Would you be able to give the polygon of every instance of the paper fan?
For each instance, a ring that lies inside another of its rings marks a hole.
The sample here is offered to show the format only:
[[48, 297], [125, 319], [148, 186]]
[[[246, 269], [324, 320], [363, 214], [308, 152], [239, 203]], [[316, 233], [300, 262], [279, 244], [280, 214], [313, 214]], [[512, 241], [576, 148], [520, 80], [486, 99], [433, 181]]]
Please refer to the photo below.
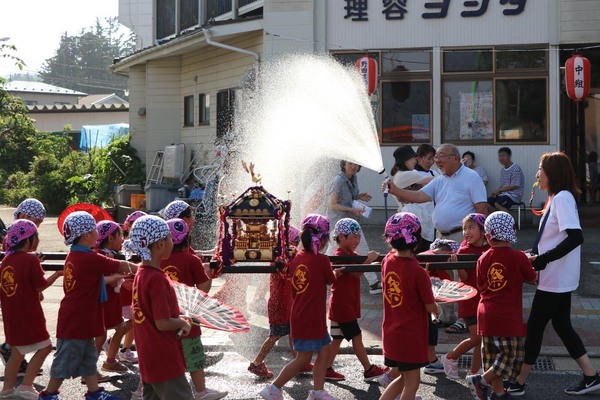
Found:
[[431, 280], [433, 293], [436, 301], [440, 303], [449, 303], [467, 300], [477, 295], [477, 289], [458, 281], [442, 280], [432, 276]]
[[206, 328], [211, 329], [229, 332], [247, 332], [250, 328], [248, 323], [242, 313], [230, 306], [224, 304], [199, 289], [176, 282], [173, 283], [179, 306], [184, 312], [200, 321], [200, 325]]
[[112, 216], [108, 212], [102, 208], [94, 204], [86, 203], [78, 203], [70, 206], [63, 210], [60, 215], [57, 222], [58, 229], [62, 235], [64, 221], [68, 215], [74, 212], [79, 211], [84, 211], [90, 213], [94, 218], [98, 222], [105, 220], [113, 220]]

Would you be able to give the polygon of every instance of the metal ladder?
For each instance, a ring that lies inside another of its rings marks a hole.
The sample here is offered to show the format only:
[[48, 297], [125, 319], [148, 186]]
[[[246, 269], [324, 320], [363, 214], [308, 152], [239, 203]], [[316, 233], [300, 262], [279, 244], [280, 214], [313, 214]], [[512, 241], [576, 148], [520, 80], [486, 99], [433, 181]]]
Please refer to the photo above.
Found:
[[151, 184], [161, 184], [163, 179], [164, 150], [158, 150], [156, 152], [154, 160], [147, 178], [146, 185]]

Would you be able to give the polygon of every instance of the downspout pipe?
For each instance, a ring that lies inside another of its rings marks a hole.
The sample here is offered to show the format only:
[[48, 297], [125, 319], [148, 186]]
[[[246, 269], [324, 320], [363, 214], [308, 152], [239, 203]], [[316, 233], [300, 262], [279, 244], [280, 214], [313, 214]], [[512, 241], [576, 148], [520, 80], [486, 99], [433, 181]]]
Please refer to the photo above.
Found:
[[220, 42], [216, 42], [212, 40], [212, 35], [209, 29], [203, 28], [202, 30], [204, 34], [206, 43], [213, 46], [240, 53], [252, 56], [254, 57], [257, 63], [260, 63], [260, 54], [257, 52], [225, 44]]

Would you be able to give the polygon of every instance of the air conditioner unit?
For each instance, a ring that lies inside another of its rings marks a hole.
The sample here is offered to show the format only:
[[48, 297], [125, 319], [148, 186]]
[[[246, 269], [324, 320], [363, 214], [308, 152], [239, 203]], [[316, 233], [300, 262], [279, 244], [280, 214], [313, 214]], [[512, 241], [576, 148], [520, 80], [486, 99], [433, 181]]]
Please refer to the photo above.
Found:
[[175, 145], [165, 146], [164, 153], [163, 176], [164, 178], [173, 179], [181, 179], [184, 173], [185, 150], [185, 146], [186, 145], [182, 144]]

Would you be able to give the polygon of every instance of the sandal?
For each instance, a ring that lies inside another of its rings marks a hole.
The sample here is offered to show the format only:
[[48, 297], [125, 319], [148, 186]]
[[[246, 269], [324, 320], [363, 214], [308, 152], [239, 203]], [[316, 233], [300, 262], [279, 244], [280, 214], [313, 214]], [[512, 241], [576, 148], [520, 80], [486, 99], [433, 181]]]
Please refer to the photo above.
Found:
[[466, 325], [463, 321], [459, 320], [454, 323], [454, 324], [450, 326], [446, 329], [446, 333], [453, 334], [467, 333], [468, 329]]

